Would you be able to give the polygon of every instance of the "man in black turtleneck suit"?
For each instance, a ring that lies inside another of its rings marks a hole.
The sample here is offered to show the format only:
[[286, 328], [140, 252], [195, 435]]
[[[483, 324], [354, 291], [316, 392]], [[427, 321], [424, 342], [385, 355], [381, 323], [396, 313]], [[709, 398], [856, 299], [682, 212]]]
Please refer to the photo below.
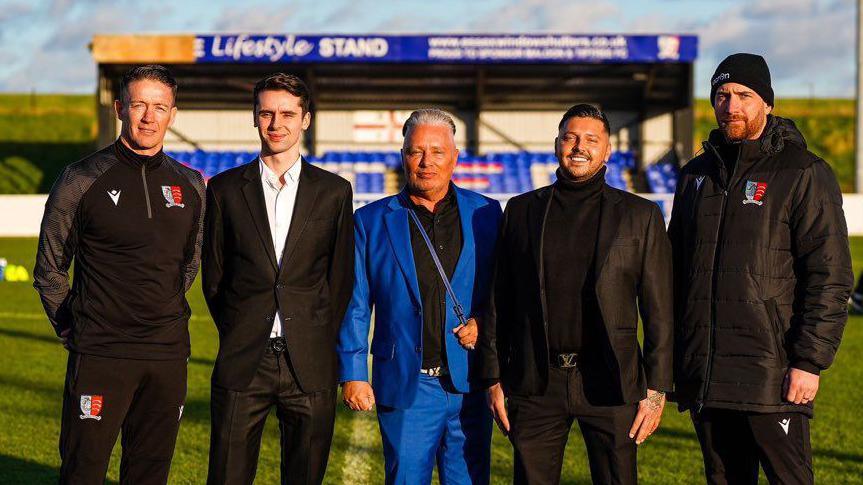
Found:
[[[185, 296], [195, 278], [199, 266], [205, 201], [202, 175], [167, 156], [162, 149], [166, 131], [174, 120], [177, 83], [165, 67], [152, 65], [133, 68], [122, 78], [114, 108], [123, 125], [118, 141], [66, 167], [54, 185], [45, 206], [33, 279], [56, 335], [69, 350], [60, 430], [60, 484], [103, 484], [113, 447], [122, 429], [121, 483], [166, 484], [185, 400], [187, 360], [190, 354], [188, 323], [191, 312]], [[75, 263], [73, 286], [69, 286], [68, 272], [73, 259]]]
[[[514, 483], [546, 484], [559, 482], [564, 450], [572, 422], [578, 420], [586, 445], [592, 478], [595, 483], [631, 484], [637, 482], [636, 449], [659, 425], [666, 396], [672, 385], [672, 283], [671, 250], [661, 212], [655, 203], [609, 186], [605, 182], [605, 165], [611, 153], [609, 124], [605, 115], [592, 105], [580, 104], [568, 109], [560, 123], [554, 149], [560, 164], [555, 184], [515, 197], [507, 204], [499, 242], [492, 312], [479, 337], [483, 378], [496, 383], [488, 389], [488, 401], [500, 429], [509, 436], [515, 450]], [[640, 312], [644, 328], [643, 355], [636, 335]]]

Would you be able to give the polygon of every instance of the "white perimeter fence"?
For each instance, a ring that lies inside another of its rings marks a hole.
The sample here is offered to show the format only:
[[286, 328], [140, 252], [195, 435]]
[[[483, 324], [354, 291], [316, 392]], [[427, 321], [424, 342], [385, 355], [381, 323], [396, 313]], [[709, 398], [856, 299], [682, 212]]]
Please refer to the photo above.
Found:
[[[37, 237], [47, 195], [0, 195], [0, 237]], [[849, 234], [857, 236], [863, 235], [863, 194], [844, 194], [844, 207]], [[673, 196], [669, 194], [638, 194], [658, 203], [664, 212], [667, 221], [670, 216]], [[354, 201], [355, 209], [380, 198], [381, 194], [355, 194]], [[500, 201], [503, 206], [514, 194], [497, 194], [492, 196]]]

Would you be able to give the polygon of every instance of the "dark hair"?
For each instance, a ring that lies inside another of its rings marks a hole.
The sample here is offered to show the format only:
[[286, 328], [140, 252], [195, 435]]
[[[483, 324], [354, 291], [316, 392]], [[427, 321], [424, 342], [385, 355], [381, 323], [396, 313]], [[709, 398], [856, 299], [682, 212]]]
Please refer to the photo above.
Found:
[[253, 92], [253, 109], [258, 108], [258, 96], [261, 91], [286, 91], [300, 99], [300, 104], [303, 113], [307, 113], [311, 111], [311, 93], [305, 82], [295, 75], [280, 73], [276, 73], [258, 81], [255, 86]]
[[598, 108], [589, 104], [577, 104], [568, 109], [563, 116], [559, 124], [559, 130], [561, 130], [571, 118], [590, 118], [598, 120], [602, 122], [607, 134], [611, 136], [610, 124], [605, 114]]
[[119, 94], [119, 101], [123, 102], [129, 99], [129, 85], [136, 81], [147, 79], [160, 82], [171, 89], [173, 98], [173, 104], [176, 105], [177, 91], [177, 82], [166, 67], [159, 65], [152, 64], [148, 65], [138, 66], [131, 69], [124, 74], [121, 80]]

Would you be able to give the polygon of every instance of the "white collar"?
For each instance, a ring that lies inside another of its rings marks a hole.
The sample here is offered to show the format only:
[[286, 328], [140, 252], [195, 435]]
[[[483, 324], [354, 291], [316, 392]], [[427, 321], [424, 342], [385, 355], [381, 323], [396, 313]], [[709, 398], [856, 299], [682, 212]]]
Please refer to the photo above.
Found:
[[[262, 180], [276, 190], [280, 190], [282, 186], [280, 179], [263, 161], [259, 155], [259, 163]], [[289, 182], [295, 183], [298, 181], [301, 170], [302, 160], [302, 156], [300, 155], [297, 160], [285, 174], [286, 183]]]

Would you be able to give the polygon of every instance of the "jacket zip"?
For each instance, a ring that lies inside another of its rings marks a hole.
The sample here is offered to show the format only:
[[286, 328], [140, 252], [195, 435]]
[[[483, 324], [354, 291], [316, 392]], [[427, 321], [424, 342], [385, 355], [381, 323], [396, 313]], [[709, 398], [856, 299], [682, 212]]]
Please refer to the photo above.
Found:
[[146, 175], [145, 173], [146, 165], [142, 163], [141, 168], [141, 174], [145, 196], [146, 203], [147, 207], [147, 211], [148, 219], [152, 219], [152, 212]]
[[[712, 373], [712, 367], [715, 351], [716, 313], [716, 301], [715, 296], [718, 283], [718, 273], [717, 269], [721, 255], [722, 238], [725, 222], [724, 215], [726, 210], [728, 199], [728, 190], [732, 183], [735, 171], [740, 163], [740, 159], [743, 152], [742, 146], [738, 153], [737, 160], [733, 168], [725, 182], [722, 192], [723, 200], [719, 215], [719, 227], [717, 233], [717, 240], [714, 252], [711, 295], [711, 312], [710, 331], [708, 334], [708, 357], [704, 380], [699, 397], [697, 400], [697, 412], [700, 413], [703, 408], [706, 397], [708, 393], [710, 380]], [[705, 150], [709, 147], [718, 161], [724, 165], [725, 163], [714, 146], [708, 142], [704, 142], [704, 146]]]

